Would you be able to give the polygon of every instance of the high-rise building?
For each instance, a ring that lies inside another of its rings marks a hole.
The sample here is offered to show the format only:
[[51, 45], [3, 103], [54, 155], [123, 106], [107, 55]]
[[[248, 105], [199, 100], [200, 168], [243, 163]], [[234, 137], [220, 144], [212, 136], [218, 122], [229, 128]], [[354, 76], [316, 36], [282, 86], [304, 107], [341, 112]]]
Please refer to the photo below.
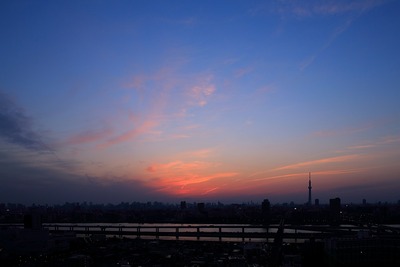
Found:
[[205, 209], [205, 203], [197, 203], [197, 208], [200, 213], [204, 213]]
[[339, 224], [340, 220], [341, 204], [341, 199], [337, 197], [329, 200], [329, 204], [331, 224], [335, 225]]
[[330, 211], [334, 213], [338, 214], [340, 213], [341, 205], [341, 199], [337, 197], [329, 200], [331, 201], [329, 202], [330, 206]]
[[40, 214], [36, 212], [34, 212], [24, 215], [24, 228], [27, 229], [39, 230], [42, 229], [42, 219]]
[[181, 210], [185, 210], [187, 207], [186, 201], [181, 201], [181, 202], [180, 206]]
[[262, 212], [265, 216], [265, 214], [269, 215], [271, 207], [270, 201], [268, 199], [264, 199], [262, 203]]

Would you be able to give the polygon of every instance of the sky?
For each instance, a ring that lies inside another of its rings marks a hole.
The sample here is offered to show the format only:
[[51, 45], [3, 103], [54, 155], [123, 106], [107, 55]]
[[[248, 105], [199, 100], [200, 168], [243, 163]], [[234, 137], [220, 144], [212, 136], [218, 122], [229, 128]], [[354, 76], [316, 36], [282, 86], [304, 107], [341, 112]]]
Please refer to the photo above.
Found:
[[260, 202], [267, 197], [272, 203], [293, 202], [301, 204], [307, 202], [309, 171], [312, 178], [312, 198], [326, 204], [330, 198], [340, 197], [342, 202], [353, 203], [385, 201], [396, 202], [400, 199], [400, 1], [359, 0], [261, 1], [172, 1], [20, 1], [2, 0], [0, 7], [0, 203], [50, 204], [87, 201], [97, 203], [160, 201], [169, 202], [190, 201], [234, 203]]

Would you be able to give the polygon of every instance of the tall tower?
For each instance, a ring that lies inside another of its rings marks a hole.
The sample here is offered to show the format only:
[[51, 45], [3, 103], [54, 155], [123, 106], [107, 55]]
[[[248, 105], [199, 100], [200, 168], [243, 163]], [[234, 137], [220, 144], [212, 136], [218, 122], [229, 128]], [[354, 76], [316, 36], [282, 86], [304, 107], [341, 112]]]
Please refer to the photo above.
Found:
[[309, 179], [308, 194], [308, 204], [310, 207], [312, 203], [311, 192], [312, 188], [311, 183], [311, 172], [309, 172]]

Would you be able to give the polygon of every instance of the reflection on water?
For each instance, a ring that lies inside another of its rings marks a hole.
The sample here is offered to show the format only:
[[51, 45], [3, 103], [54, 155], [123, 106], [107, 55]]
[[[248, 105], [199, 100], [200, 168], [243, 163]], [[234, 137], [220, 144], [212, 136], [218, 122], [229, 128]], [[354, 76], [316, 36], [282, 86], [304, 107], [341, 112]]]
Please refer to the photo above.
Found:
[[[184, 224], [164, 223], [156, 224], [146, 223], [142, 224], [136, 223], [81, 223], [77, 224], [61, 223], [57, 225], [59, 230], [64, 230], [85, 231], [89, 226], [91, 231], [100, 231], [103, 229], [113, 229], [118, 231], [118, 237], [135, 238], [139, 237], [143, 239], [154, 239], [158, 238], [162, 240], [177, 240], [175, 239], [190, 241], [212, 241], [235, 242], [273, 242], [273, 238], [244, 238], [239, 236], [243, 233], [277, 233], [279, 225], [271, 225], [267, 226], [261, 225], [239, 224], [215, 224], [211, 225], [207, 224]], [[239, 237], [225, 237], [183, 236], [178, 237], [174, 235], [170, 236], [163, 236], [162, 233], [194, 233], [198, 232], [203, 233], [237, 233]], [[322, 231], [317, 231], [294, 229], [284, 229], [284, 233], [319, 233]], [[283, 242], [292, 243], [302, 243], [307, 239], [284, 239]], [[154, 235], [144, 235], [136, 234], [132, 235], [132, 231], [137, 232], [140, 227], [140, 233], [154, 233]], [[53, 230], [54, 224], [44, 225]], [[129, 235], [124, 235], [124, 233], [131, 232]], [[106, 235], [112, 237], [113, 235]]]

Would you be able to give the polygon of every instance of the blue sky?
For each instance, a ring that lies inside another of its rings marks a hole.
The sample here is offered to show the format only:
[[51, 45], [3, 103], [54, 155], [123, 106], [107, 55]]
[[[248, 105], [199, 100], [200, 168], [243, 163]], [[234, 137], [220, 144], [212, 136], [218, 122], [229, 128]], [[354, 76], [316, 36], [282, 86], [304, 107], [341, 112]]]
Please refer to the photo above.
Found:
[[172, 201], [189, 200], [237, 202], [256, 201], [268, 198], [274, 202], [305, 202], [307, 198], [308, 172], [312, 172], [314, 196], [324, 202], [336, 195], [349, 202], [398, 200], [400, 165], [400, 89], [400, 37], [398, 32], [400, 4], [396, 1], [328, 1], [1, 1], [0, 6], [0, 32], [2, 39], [0, 54], [0, 178], [3, 184], [0, 202], [51, 203], [70, 201], [116, 202], [123, 201]]

